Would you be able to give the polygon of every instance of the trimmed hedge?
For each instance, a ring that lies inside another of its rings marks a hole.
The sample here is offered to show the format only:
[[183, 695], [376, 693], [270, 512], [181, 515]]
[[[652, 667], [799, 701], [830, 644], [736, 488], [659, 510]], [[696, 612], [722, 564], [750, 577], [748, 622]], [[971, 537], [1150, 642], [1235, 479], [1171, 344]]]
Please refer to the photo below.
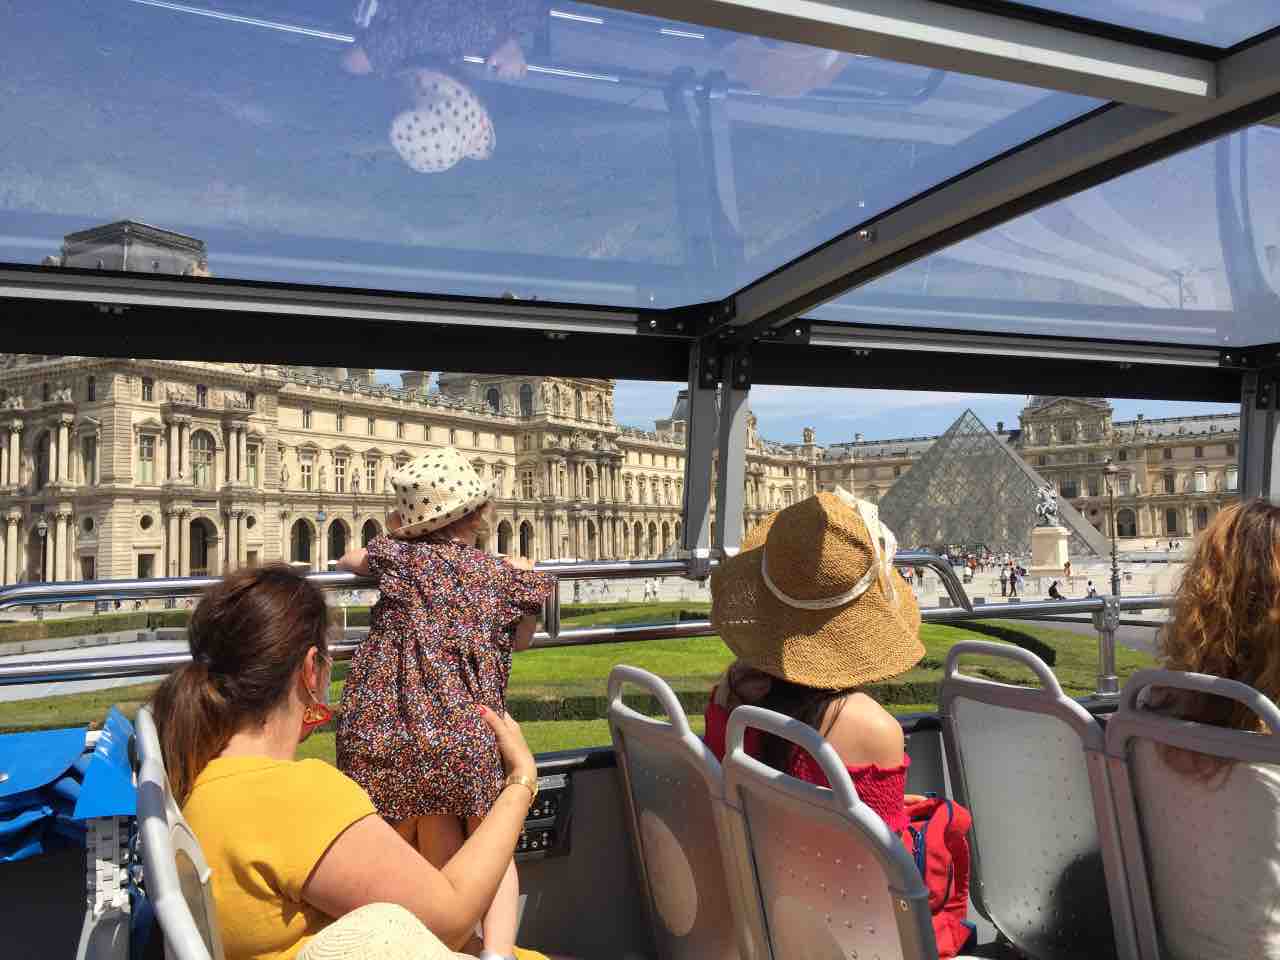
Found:
[[170, 610], [154, 612], [106, 613], [93, 616], [32, 621], [4, 624], [0, 624], [0, 644], [29, 642], [37, 640], [96, 635], [105, 633], [155, 629], [161, 627], [184, 627], [189, 619], [190, 610]]

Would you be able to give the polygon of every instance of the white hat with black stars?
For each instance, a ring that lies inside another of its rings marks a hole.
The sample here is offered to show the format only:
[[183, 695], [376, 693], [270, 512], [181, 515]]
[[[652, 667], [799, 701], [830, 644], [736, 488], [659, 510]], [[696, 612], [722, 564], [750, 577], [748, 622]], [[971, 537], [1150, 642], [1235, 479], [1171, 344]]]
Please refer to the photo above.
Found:
[[422, 455], [395, 472], [391, 477], [401, 524], [391, 535], [398, 538], [407, 539], [440, 529], [465, 517], [494, 497], [493, 488], [479, 477], [474, 468], [459, 451], [451, 447], [444, 447]]

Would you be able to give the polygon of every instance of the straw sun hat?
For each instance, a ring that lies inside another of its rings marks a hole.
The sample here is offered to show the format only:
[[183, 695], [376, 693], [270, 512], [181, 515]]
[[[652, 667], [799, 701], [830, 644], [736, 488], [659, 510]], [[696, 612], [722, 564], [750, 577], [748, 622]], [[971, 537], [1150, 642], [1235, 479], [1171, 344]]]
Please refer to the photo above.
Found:
[[492, 155], [497, 140], [490, 115], [481, 100], [465, 85], [446, 75], [435, 71], [418, 69], [408, 72], [408, 82], [416, 105], [393, 118], [389, 136], [392, 144], [404, 162], [416, 172], [435, 173], [447, 171], [465, 158], [484, 160]]
[[435, 531], [463, 518], [494, 497], [492, 485], [485, 483], [462, 454], [451, 446], [432, 451], [413, 460], [395, 472], [390, 478], [396, 500], [400, 525], [389, 531], [392, 537], [406, 539]]
[[449, 950], [423, 923], [404, 907], [388, 903], [374, 903], [354, 910], [326, 927], [309, 941], [298, 955], [298, 960], [470, 960], [466, 956]]
[[821, 689], [844, 689], [902, 674], [920, 661], [926, 651], [919, 638], [920, 612], [913, 592], [892, 565], [897, 539], [879, 520], [877, 507], [840, 490], [810, 497], [772, 516], [745, 537], [740, 554], [721, 563], [712, 573], [712, 621], [724, 641], [741, 661], [774, 677]]

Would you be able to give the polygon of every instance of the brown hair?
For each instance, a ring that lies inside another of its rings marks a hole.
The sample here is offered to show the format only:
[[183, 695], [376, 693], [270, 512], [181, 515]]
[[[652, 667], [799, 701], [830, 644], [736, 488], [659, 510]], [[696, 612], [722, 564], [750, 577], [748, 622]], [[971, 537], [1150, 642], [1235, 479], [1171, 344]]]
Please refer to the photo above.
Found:
[[295, 677], [311, 647], [327, 655], [328, 610], [322, 591], [286, 565], [276, 564], [233, 572], [206, 591], [194, 611], [187, 631], [193, 661], [169, 676], [151, 698], [169, 781], [179, 805], [184, 804], [200, 771], [225, 748], [233, 734], [249, 726], [264, 723], [271, 711], [285, 701]]
[[[833, 727], [847, 697], [857, 691], [856, 687], [837, 690], [809, 687], [776, 677], [736, 661], [727, 672], [728, 710], [744, 703], [754, 705], [780, 713], [807, 724], [825, 738]], [[777, 770], [787, 772], [792, 749], [791, 742], [762, 731], [763, 743], [762, 762]]]
[[492, 533], [493, 520], [496, 512], [493, 501], [489, 499], [464, 516], [438, 529], [412, 537], [406, 538], [407, 542], [420, 542], [443, 543], [470, 532], [477, 527]]
[[[1261, 498], [1224, 507], [1201, 534], [1177, 592], [1173, 616], [1158, 639], [1164, 667], [1174, 670], [1202, 673], [1246, 683], [1273, 700], [1280, 698], [1280, 509]], [[1165, 689], [1155, 692], [1151, 705], [1192, 721], [1240, 730], [1266, 731], [1257, 716], [1245, 705], [1226, 698], [1187, 691]], [[1164, 751], [1170, 766], [1203, 778], [1213, 777], [1227, 765], [1224, 761], [1182, 751]]]

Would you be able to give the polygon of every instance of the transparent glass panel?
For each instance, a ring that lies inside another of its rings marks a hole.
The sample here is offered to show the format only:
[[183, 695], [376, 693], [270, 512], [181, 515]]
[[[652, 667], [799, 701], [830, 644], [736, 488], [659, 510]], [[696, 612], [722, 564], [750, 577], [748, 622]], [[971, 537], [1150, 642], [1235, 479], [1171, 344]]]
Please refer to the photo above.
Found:
[[818, 318], [846, 322], [1179, 344], [1242, 346], [1276, 341], [1280, 275], [1280, 131], [1260, 125], [1189, 151], [1021, 217], [915, 263], [812, 312]]
[[1271, 0], [1138, 0], [1027, 0], [1027, 5], [1042, 10], [1059, 12], [1160, 35], [1221, 47], [1228, 47], [1247, 40], [1280, 24], [1280, 14]]
[[113, 0], [92, 5], [24, 4], [10, 10], [4, 92], [10, 137], [0, 168], [0, 261], [367, 288], [658, 306], [717, 299], [874, 214], [1097, 106], [1095, 100], [726, 33], [570, 3], [504, 0], [483, 4], [390, 0], [353, 6], [352, 0], [206, 0], [192, 4], [152, 0]]

